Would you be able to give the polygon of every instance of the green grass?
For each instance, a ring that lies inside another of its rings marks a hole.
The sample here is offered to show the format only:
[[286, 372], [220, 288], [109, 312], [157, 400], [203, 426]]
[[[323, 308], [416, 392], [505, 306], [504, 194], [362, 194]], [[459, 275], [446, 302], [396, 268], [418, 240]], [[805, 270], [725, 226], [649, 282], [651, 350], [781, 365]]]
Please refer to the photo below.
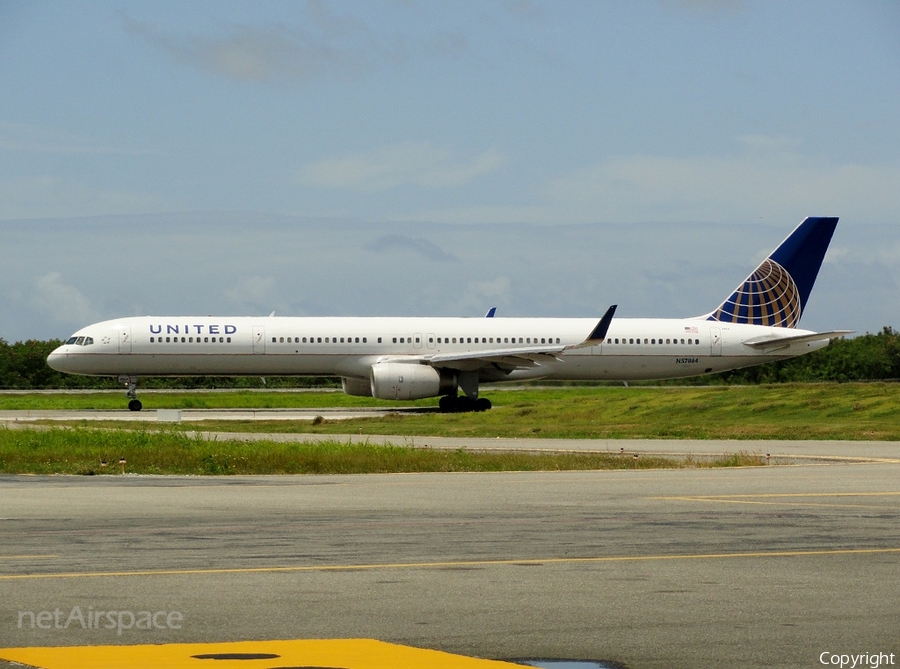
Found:
[[114, 430], [82, 428], [22, 429], [0, 428], [0, 472], [22, 474], [117, 475], [124, 471], [119, 458], [125, 459], [124, 472], [142, 474], [221, 475], [255, 474], [351, 474], [397, 472], [463, 472], [631, 469], [765, 465], [761, 456], [741, 453], [710, 461], [645, 456], [635, 459], [631, 454], [605, 453], [582, 453], [534, 454], [517, 452], [491, 453], [344, 442], [332, 439], [311, 443], [208, 441], [177, 431]]
[[[397, 406], [396, 402], [375, 400], [371, 398], [349, 396], [339, 391], [305, 391], [283, 392], [243, 390], [239, 391], [189, 391], [139, 392], [139, 396], [146, 409], [233, 409], [238, 408], [261, 409], [333, 407]], [[128, 406], [124, 389], [119, 391], [64, 393], [21, 393], [0, 394], [0, 410], [124, 410]], [[408, 403], [408, 405], [431, 406], [437, 404], [435, 399]]]
[[[325, 411], [318, 421], [207, 421], [181, 424], [184, 429], [267, 432], [304, 432], [320, 434], [371, 434], [476, 437], [754, 439], [809, 439], [900, 440], [900, 384], [875, 383], [867, 384], [785, 384], [761, 386], [679, 387], [584, 387], [486, 391], [495, 407], [486, 413], [442, 414], [435, 412], [400, 412], [381, 417], [346, 420], [329, 420]], [[329, 407], [352, 401], [357, 406], [399, 406], [365, 398], [350, 398], [340, 393], [169, 393], [145, 396], [146, 408], [189, 408], [188, 403], [203, 403], [204, 408]], [[72, 403], [92, 401], [89, 397], [61, 396], [37, 396], [51, 408], [72, 408]], [[435, 399], [399, 405], [435, 406]], [[116, 408], [122, 408], [121, 397], [108, 397]], [[157, 426], [149, 414], [147, 428]], [[57, 407], [47, 401], [58, 397]]]
[[[131, 429], [120, 423], [98, 424], [92, 421], [76, 421], [76, 426], [44, 429], [0, 429], [0, 472], [44, 474], [120, 474], [119, 457], [126, 458], [125, 472], [152, 474], [266, 474], [611, 469], [759, 465], [760, 457], [738, 453], [711, 464], [694, 459], [639, 458], [613, 453], [570, 454], [486, 453], [415, 448], [405, 445], [349, 444], [335, 433], [474, 437], [757, 439], [799, 439], [900, 440], [900, 384], [875, 383], [871, 384], [804, 384], [734, 387], [569, 387], [487, 391], [496, 408], [484, 413], [444, 414], [435, 411], [391, 413], [386, 416], [344, 421], [324, 419], [315, 421], [207, 421], [174, 425], [158, 424], [152, 415]], [[213, 393], [148, 393], [142, 396], [147, 408], [309, 408], [343, 406], [398, 406], [391, 403], [333, 393], [235, 392]], [[0, 395], [0, 409], [123, 409], [124, 399], [119, 393]], [[187, 432], [199, 429], [210, 431], [303, 432], [321, 434], [321, 441], [310, 443], [207, 441]], [[402, 406], [434, 407], [436, 400], [424, 400]]]
[[[305, 432], [328, 435], [344, 433], [468, 437], [757, 439], [811, 439], [900, 440], [900, 384], [872, 383], [868, 384], [786, 384], [758, 386], [684, 387], [589, 387], [529, 388], [518, 390], [485, 389], [484, 394], [492, 399], [495, 408], [485, 413], [443, 414], [436, 412], [406, 412], [346, 421], [329, 420], [325, 411], [321, 421], [224, 421], [181, 424], [183, 429], [268, 432]], [[141, 395], [146, 408], [303, 408], [361, 406], [395, 407], [400, 406], [436, 407], [436, 399], [396, 403], [322, 392], [240, 392], [206, 393], [177, 392]], [[125, 399], [119, 394], [0, 395], [0, 409], [124, 409]], [[147, 429], [155, 429], [158, 424], [149, 413]]]

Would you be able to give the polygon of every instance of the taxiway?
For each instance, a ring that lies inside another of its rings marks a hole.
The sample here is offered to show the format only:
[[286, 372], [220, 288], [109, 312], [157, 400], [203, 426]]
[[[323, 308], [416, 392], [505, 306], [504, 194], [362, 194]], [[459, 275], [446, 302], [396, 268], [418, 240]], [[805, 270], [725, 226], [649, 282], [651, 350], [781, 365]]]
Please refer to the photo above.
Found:
[[[900, 555], [900, 463], [876, 460], [868, 463], [711, 470], [265, 477], [0, 477], [0, 646], [86, 645], [360, 637], [487, 658], [570, 658], [614, 661], [632, 669], [718, 667], [814, 667], [821, 652], [900, 652], [900, 580], [896, 579]], [[77, 605], [86, 610], [178, 611], [184, 618], [179, 630], [39, 629], [16, 625], [20, 611], [70, 610]]]

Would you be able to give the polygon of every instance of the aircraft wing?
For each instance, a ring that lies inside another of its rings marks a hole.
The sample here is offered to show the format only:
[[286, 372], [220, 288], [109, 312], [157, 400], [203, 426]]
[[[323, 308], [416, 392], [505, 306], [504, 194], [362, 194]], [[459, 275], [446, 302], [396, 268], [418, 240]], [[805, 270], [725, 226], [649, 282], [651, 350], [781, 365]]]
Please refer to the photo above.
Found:
[[831, 331], [818, 333], [790, 334], [786, 336], [772, 335], [766, 335], [761, 337], [745, 340], [743, 343], [748, 346], [758, 349], [774, 349], [783, 348], [793, 344], [834, 339], [855, 332], [847, 330], [835, 330]]
[[513, 349], [509, 348], [488, 350], [456, 354], [449, 353], [430, 356], [425, 357], [425, 361], [434, 367], [451, 367], [460, 369], [464, 371], [474, 370], [487, 365], [495, 365], [503, 369], [510, 370], [536, 367], [541, 365], [541, 361], [560, 360], [557, 356], [568, 347], [564, 345], [545, 345], [532, 347], [525, 349], [521, 348]]
[[[589, 334], [584, 341], [575, 345], [536, 345], [528, 347], [500, 348], [460, 353], [444, 353], [422, 356], [420, 360], [434, 367], [448, 367], [468, 371], [473, 371], [489, 365], [508, 371], [537, 367], [544, 362], [560, 361], [559, 355], [567, 350], [597, 345], [601, 344], [605, 338], [617, 306], [612, 305]], [[410, 360], [407, 356], [403, 360]]]

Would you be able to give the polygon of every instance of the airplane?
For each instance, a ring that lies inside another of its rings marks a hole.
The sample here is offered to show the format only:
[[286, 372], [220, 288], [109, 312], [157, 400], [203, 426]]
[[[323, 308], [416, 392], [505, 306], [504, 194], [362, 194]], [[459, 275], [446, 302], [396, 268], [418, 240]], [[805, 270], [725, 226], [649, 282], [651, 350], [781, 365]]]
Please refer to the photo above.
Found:
[[480, 384], [503, 381], [548, 380], [663, 380], [709, 374], [795, 357], [825, 347], [830, 340], [853, 332], [845, 330], [814, 332], [797, 327], [838, 221], [837, 217], [808, 217], [714, 310], [702, 316], [683, 318], [614, 318], [615, 304], [600, 318], [496, 318], [492, 308], [484, 318], [424, 317], [251, 317], [138, 316], [104, 321], [82, 328], [48, 356], [49, 367], [72, 375], [117, 376], [127, 387], [128, 409], [139, 412], [143, 407], [136, 394], [138, 376], [338, 376], [346, 394], [396, 400], [438, 397], [442, 412], [490, 410], [491, 400], [479, 396]]

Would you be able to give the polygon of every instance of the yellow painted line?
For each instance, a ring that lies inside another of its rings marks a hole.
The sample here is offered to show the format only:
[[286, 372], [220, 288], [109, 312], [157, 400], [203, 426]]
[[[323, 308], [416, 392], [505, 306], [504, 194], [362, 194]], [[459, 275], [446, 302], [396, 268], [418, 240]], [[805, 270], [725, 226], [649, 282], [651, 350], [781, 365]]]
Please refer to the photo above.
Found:
[[[748, 494], [717, 495], [713, 496], [696, 496], [696, 498], [722, 499], [735, 498], [780, 498], [801, 497], [805, 498], [820, 497], [864, 497], [869, 496], [873, 497], [884, 496], [900, 496], [900, 491], [888, 491], [886, 492], [844, 492], [822, 493], [770, 493]], [[666, 497], [658, 497], [655, 499], [669, 499]]]
[[158, 669], [162, 667], [169, 669], [225, 669], [238, 667], [264, 669], [279, 667], [330, 667], [348, 669], [400, 669], [428, 667], [434, 669], [508, 669], [521, 666], [505, 662], [467, 657], [433, 650], [416, 648], [369, 639], [340, 639], [336, 640], [296, 640], [185, 644], [116, 646], [92, 646], [0, 649], [0, 658], [46, 669]]
[[900, 496], [900, 492], [870, 492], [810, 493], [787, 493], [718, 495], [702, 496], [669, 496], [651, 497], [650, 499], [660, 500], [704, 502], [757, 505], [786, 506], [785, 502], [760, 500], [787, 500], [787, 505], [810, 506], [832, 508], [855, 508], [884, 509], [884, 506], [868, 504], [842, 504], [794, 501], [804, 499], [862, 497], [887, 497]]
[[48, 559], [60, 557], [59, 555], [0, 555], [0, 560], [6, 559], [10, 560], [27, 559]]
[[434, 562], [287, 566], [166, 570], [144, 570], [109, 572], [80, 572], [0, 575], [0, 581], [9, 580], [152, 576], [167, 575], [201, 575], [343, 571], [387, 570], [392, 569], [423, 569], [496, 566], [628, 562], [742, 558], [763, 558], [880, 554], [891, 554], [900, 553], [900, 547], [892, 548], [830, 549], [814, 550], [738, 552], [734, 553], [654, 555], [638, 556], [613, 556], [479, 560], [441, 561]]

